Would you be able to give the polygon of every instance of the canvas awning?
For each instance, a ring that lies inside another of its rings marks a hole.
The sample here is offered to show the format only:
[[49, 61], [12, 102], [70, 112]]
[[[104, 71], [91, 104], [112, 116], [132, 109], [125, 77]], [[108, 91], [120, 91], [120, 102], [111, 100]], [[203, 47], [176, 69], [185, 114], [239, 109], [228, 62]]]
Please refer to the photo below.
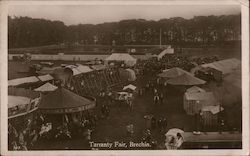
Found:
[[38, 79], [40, 79], [40, 81], [44, 82], [49, 81], [55, 79], [49, 74], [44, 75], [38, 76]]
[[10, 108], [21, 105], [29, 104], [31, 100], [30, 99], [30, 98], [19, 96], [15, 96], [9, 95], [8, 98], [8, 108]]
[[185, 73], [189, 75], [194, 75], [180, 68], [176, 67], [173, 68], [164, 70], [162, 73], [158, 74], [159, 77], [166, 78], [173, 78], [181, 75]]
[[199, 85], [204, 84], [207, 82], [205, 81], [200, 79], [189, 74], [184, 73], [184, 74], [181, 75], [174, 78], [172, 78], [168, 80], [167, 81], [168, 84], [175, 85]]
[[48, 83], [45, 84], [35, 89], [35, 91], [43, 92], [47, 92], [56, 90], [58, 87], [53, 85], [52, 84], [48, 82]]
[[8, 81], [8, 86], [17, 86], [22, 84], [33, 83], [37, 82], [40, 80], [38, 78], [34, 76], [29, 76], [31, 77], [26, 77], [22, 78], [14, 79]]
[[194, 100], [199, 101], [203, 100], [216, 101], [214, 94], [211, 92], [204, 92], [190, 93], [186, 92], [185, 95], [188, 101], [189, 100]]
[[43, 97], [42, 97], [40, 105], [38, 107], [43, 113], [50, 114], [61, 114], [77, 112], [87, 110], [95, 107], [95, 99], [91, 97], [88, 97], [88, 98], [80, 96], [64, 88], [61, 88], [61, 87], [56, 90], [50, 93]]

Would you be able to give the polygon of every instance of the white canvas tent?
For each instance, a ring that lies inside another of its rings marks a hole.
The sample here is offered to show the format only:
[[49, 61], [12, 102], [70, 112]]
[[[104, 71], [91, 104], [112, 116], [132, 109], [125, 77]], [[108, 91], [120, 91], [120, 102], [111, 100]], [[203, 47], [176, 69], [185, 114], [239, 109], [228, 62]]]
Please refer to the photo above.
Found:
[[204, 107], [202, 106], [212, 106], [219, 105], [219, 103], [212, 92], [201, 92], [191, 93], [187, 92], [184, 94], [184, 98], [183, 105], [184, 109], [188, 115], [193, 115], [200, 112], [199, 111]]
[[232, 59], [227, 59], [223, 60], [210, 63], [206, 64], [202, 64], [201, 67], [206, 68], [212, 68], [222, 72], [222, 74], [226, 74], [231, 73], [233, 72], [241, 66], [241, 61], [235, 58], [230, 58]]
[[108, 64], [108, 62], [113, 61], [122, 61], [128, 66], [134, 66], [136, 64], [137, 60], [137, 59], [126, 53], [112, 53], [111, 55], [106, 58], [104, 62], [106, 63], [104, 64]]

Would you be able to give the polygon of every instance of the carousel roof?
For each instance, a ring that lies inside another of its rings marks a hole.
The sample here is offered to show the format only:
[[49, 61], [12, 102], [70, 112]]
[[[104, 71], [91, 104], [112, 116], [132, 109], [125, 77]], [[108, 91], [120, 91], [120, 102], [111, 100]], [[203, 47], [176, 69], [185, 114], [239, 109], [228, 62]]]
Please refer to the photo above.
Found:
[[43, 97], [42, 96], [41, 102], [39, 106], [39, 109], [44, 110], [48, 110], [45, 112], [50, 113], [67, 113], [76, 112], [88, 109], [91, 107], [91, 108], [95, 106], [95, 102], [94, 99], [92, 100], [78, 95], [64, 88], [61, 88], [61, 87], [56, 90]]
[[180, 68], [176, 67], [173, 68], [164, 70], [163, 72], [158, 75], [159, 77], [168, 78], [173, 78], [181, 75], [184, 74], [192, 75], [192, 74]]
[[167, 80], [167, 83], [174, 85], [197, 85], [204, 84], [207, 82], [191, 75], [184, 73], [186, 74], [183, 74], [174, 78]]

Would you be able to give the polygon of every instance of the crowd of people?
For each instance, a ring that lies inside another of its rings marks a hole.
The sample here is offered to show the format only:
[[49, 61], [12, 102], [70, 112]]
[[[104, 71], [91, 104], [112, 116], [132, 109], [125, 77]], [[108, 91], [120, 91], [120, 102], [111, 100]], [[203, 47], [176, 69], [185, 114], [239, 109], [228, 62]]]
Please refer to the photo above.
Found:
[[72, 115], [74, 114], [55, 115], [52, 117], [51, 115], [41, 114], [36, 113], [31, 116], [27, 117], [27, 123], [21, 125], [17, 125], [14, 121], [8, 123], [8, 146], [9, 150], [26, 150], [34, 148], [38, 141], [56, 139], [68, 139], [81, 137], [85, 138], [90, 141], [91, 137], [91, 134], [95, 127], [97, 122], [99, 119], [96, 114], [90, 112], [86, 112], [83, 114], [78, 114]]
[[154, 76], [161, 72], [165, 69], [169, 69], [174, 67], [178, 67], [183, 69], [184, 70], [189, 71], [193, 68], [198, 65], [214, 62], [215, 61], [219, 61], [219, 60], [218, 56], [214, 56], [200, 57], [190, 58], [186, 56], [182, 56], [177, 54], [174, 54], [170, 55], [166, 55], [162, 57], [163, 58], [159, 60], [156, 58], [151, 58], [147, 60], [142, 60], [137, 63], [136, 68], [140, 70], [142, 75], [149, 75]]
[[[69, 139], [80, 136], [89, 141], [92, 139], [92, 134], [94, 131], [98, 121], [102, 119], [108, 119], [110, 115], [110, 106], [115, 105], [121, 106], [124, 102], [131, 112], [133, 109], [133, 97], [137, 95], [134, 93], [128, 93], [128, 95], [124, 97], [120, 96], [116, 97], [115, 91], [108, 87], [100, 87], [96, 94], [92, 94], [97, 100], [97, 110], [99, 109], [101, 113], [99, 115], [97, 111], [84, 113], [76, 117], [69, 115], [62, 115], [63, 121], [60, 126], [54, 126], [55, 121], [51, 121], [47, 115], [41, 114], [34, 114], [32, 119], [26, 121], [28, 121], [23, 128], [15, 127], [13, 122], [13, 124], [9, 122], [8, 132], [9, 134], [9, 150], [26, 150], [32, 148], [39, 139]], [[138, 78], [138, 94], [141, 98], [146, 95], [153, 95], [152, 103], [156, 106], [161, 106], [168, 95], [166, 88], [167, 83], [161, 83], [159, 79], [155, 76], [159, 73], [163, 71], [162, 70], [174, 67], [179, 67], [185, 70], [189, 71], [196, 65], [212, 62], [218, 60], [218, 57], [204, 58], [205, 59], [195, 58], [191, 60], [187, 57], [175, 55], [168, 55], [159, 60], [153, 58], [145, 61], [140, 61], [131, 69], [135, 70]], [[142, 140], [150, 143], [155, 147], [158, 143], [152, 138], [151, 131], [157, 129], [161, 132], [166, 132], [168, 123], [167, 117], [159, 117], [158, 119], [153, 115], [146, 115], [144, 117], [146, 121], [146, 126]], [[119, 82], [119, 76], [117, 70], [108, 70], [109, 76], [105, 78], [110, 79], [110, 83]], [[127, 125], [127, 131], [129, 136], [132, 136], [134, 132], [133, 127], [137, 125]], [[146, 77], [150, 77], [143, 85], [139, 85], [141, 79]], [[111, 77], [115, 72], [115, 79]], [[102, 83], [98, 82], [96, 88]], [[81, 86], [81, 81], [79, 81], [79, 86]]]

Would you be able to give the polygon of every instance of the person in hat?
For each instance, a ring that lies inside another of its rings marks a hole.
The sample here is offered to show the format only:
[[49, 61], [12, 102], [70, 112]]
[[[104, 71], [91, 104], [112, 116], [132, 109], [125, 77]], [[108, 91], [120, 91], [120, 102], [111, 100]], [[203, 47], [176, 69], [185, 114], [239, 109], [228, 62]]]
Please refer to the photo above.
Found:
[[154, 104], [157, 105], [159, 104], [159, 99], [160, 99], [158, 94], [155, 94], [154, 97], [153, 101], [154, 99]]

